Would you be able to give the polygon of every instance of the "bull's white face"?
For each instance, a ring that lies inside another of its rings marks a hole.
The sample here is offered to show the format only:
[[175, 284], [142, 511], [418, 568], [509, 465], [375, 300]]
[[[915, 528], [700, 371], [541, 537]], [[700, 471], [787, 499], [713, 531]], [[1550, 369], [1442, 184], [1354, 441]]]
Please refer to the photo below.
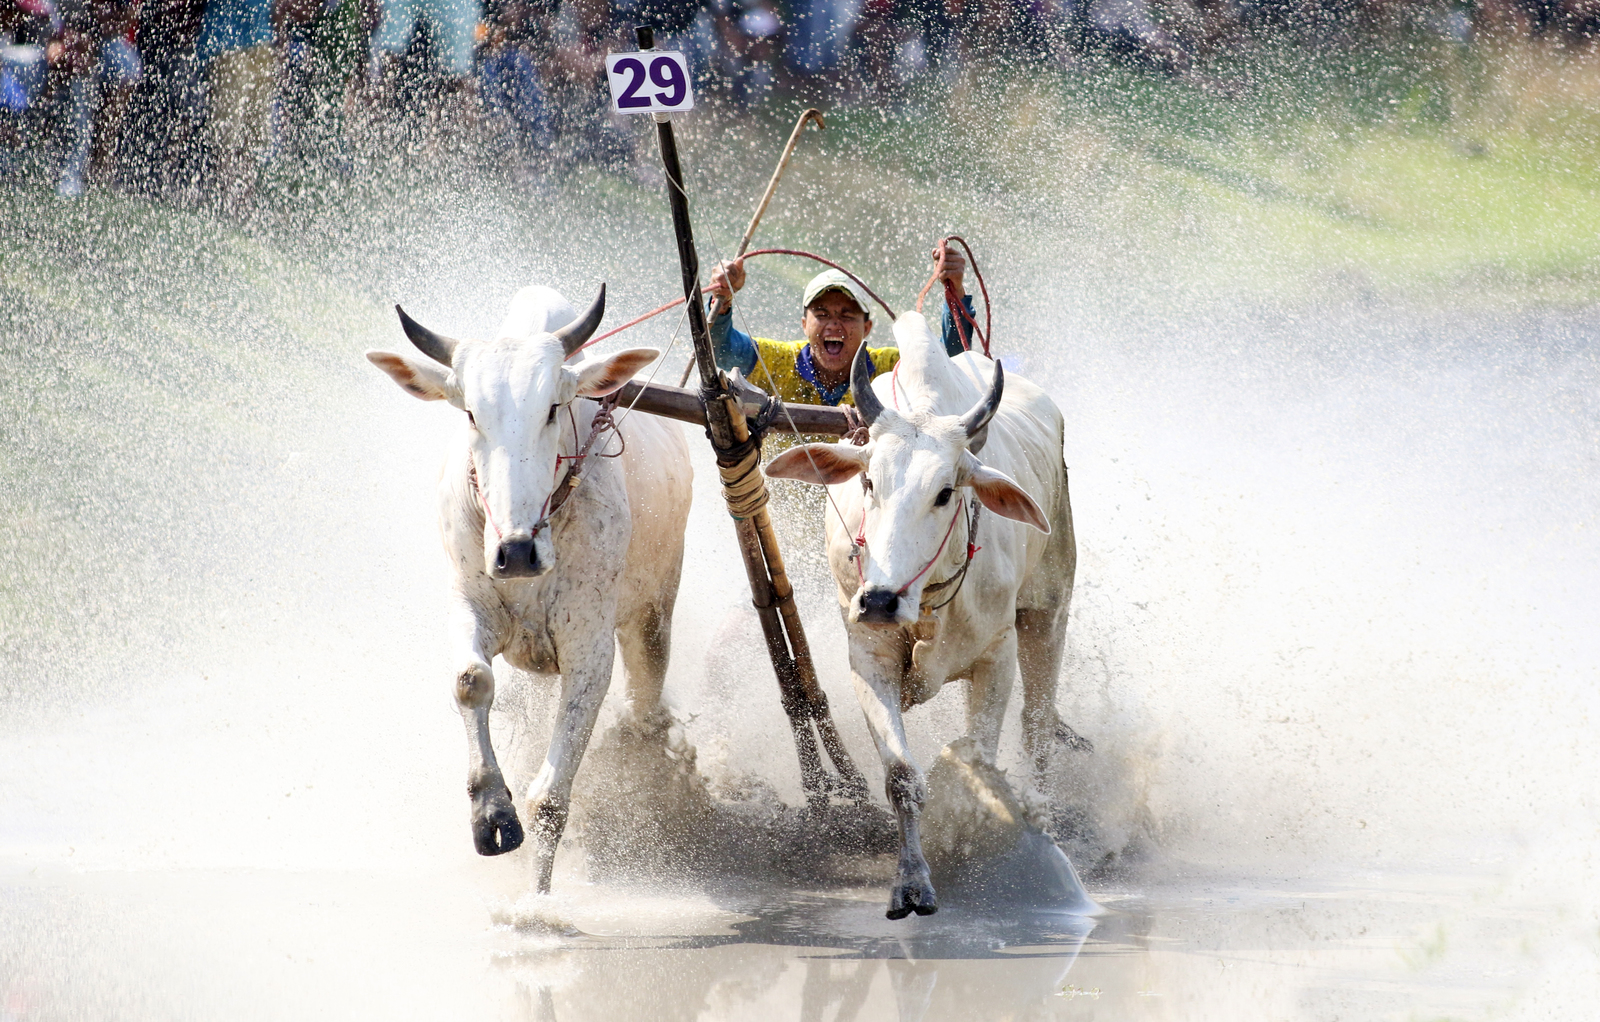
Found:
[[554, 566], [555, 551], [549, 528], [538, 528], [569, 462], [558, 461], [564, 432], [571, 436], [576, 418], [569, 406], [579, 396], [599, 397], [611, 393], [659, 355], [658, 348], [637, 348], [567, 366], [562, 340], [547, 332], [529, 339], [455, 342], [450, 367], [386, 352], [367, 352], [368, 358], [411, 394], [425, 400], [444, 400], [466, 413], [468, 440], [477, 482], [477, 498], [484, 516], [484, 572], [495, 579], [537, 577]]
[[532, 343], [506, 340], [462, 345], [455, 359], [461, 406], [467, 414], [469, 443], [487, 523], [484, 532], [485, 572], [496, 578], [544, 574], [555, 562], [550, 529], [537, 529], [566, 464], [558, 461], [563, 429], [575, 433], [568, 407], [579, 393], [579, 373], [561, 366], [565, 356], [559, 343], [548, 336]]
[[852, 622], [887, 627], [912, 626], [918, 619], [924, 586], [948, 574], [932, 561], [955, 564], [949, 549], [965, 540], [950, 528], [970, 490], [994, 512], [1049, 533], [1049, 521], [1031, 497], [1006, 475], [983, 465], [969, 449], [970, 441], [960, 416], [902, 415], [886, 408], [878, 413], [865, 447], [845, 443], [800, 445], [776, 457], [766, 468], [767, 475], [835, 486], [859, 476], [862, 488], [860, 517], [851, 517], [846, 525], [860, 528], [866, 542], [856, 589], [847, 613]]

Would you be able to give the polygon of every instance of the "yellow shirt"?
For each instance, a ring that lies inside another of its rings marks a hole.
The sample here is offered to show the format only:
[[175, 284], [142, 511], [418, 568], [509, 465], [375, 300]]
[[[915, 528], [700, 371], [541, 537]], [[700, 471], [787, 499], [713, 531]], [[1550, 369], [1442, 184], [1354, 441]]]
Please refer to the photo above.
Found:
[[[829, 388], [825, 395], [802, 366], [801, 354], [807, 345], [805, 340], [784, 342], [760, 337], [754, 339], [758, 356], [757, 363], [749, 375], [749, 382], [788, 403], [837, 406], [844, 404], [854, 405], [853, 397], [845, 386], [846, 393], [829, 401], [839, 388]], [[869, 348], [867, 352], [873, 364], [873, 377], [892, 370], [899, 360], [898, 348]], [[808, 356], [804, 361], [806, 368], [811, 361]]]

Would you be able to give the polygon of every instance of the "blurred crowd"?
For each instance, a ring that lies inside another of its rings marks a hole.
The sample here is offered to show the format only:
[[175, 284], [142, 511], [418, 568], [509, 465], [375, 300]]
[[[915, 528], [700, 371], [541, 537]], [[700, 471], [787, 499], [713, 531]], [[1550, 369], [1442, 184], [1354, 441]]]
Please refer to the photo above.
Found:
[[1214, 54], [1272, 36], [1328, 46], [1426, 21], [1439, 33], [1465, 42], [1483, 25], [1585, 45], [1600, 35], [1599, 0], [736, 0], [0, 0], [0, 177], [32, 169], [49, 174], [59, 196], [75, 197], [92, 184], [136, 192], [203, 198], [234, 209], [249, 202], [265, 169], [279, 164], [341, 172], [364, 152], [426, 150], [466, 140], [499, 158], [512, 174], [532, 178], [576, 164], [629, 165], [635, 136], [610, 116], [603, 66], [606, 52], [631, 48], [635, 24], [655, 25], [660, 46], [685, 51], [699, 76], [698, 89], [741, 107], [759, 105], [773, 91], [822, 92], [842, 101], [892, 101], [925, 76], [948, 76], [973, 63], [1041, 62], [1067, 66], [1093, 52], [1183, 79]]

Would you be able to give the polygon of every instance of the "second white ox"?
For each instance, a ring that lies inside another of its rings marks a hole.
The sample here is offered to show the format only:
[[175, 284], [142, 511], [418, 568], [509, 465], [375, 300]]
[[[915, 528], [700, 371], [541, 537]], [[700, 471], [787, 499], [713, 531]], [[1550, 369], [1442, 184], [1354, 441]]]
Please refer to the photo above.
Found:
[[519, 669], [562, 677], [560, 709], [544, 761], [523, 805], [533, 836], [536, 890], [548, 892], [556, 847], [567, 821], [572, 785], [611, 679], [615, 644], [621, 646], [629, 714], [658, 721], [691, 492], [690, 457], [679, 427], [650, 415], [623, 417], [620, 447], [609, 435], [581, 460], [581, 486], [566, 485], [599, 409], [575, 398], [609, 395], [659, 354], [649, 347], [563, 364], [594, 333], [604, 312], [605, 287], [581, 319], [558, 293], [546, 287], [527, 287], [517, 294], [495, 341], [458, 341], [433, 333], [399, 312], [407, 336], [433, 362], [372, 350], [367, 357], [408, 392], [424, 400], [444, 400], [464, 412], [464, 435], [444, 467], [439, 490], [441, 532], [452, 570], [448, 627], [454, 661], [454, 693], [468, 731], [471, 824], [475, 847], [484, 856], [509, 852], [523, 843], [523, 830], [491, 743], [488, 715], [495, 691], [491, 662], [497, 654]]
[[[968, 679], [967, 728], [981, 755], [993, 764], [1007, 701], [1021, 665], [1025, 746], [1039, 769], [1057, 740], [1085, 749], [1089, 745], [1060, 721], [1054, 703], [1076, 560], [1063, 450], [1063, 417], [1044, 391], [973, 352], [950, 359], [919, 313], [906, 313], [894, 327], [901, 358], [896, 372], [873, 380], [862, 357], [853, 365], [852, 390], [871, 437], [864, 447], [847, 443], [800, 445], [772, 459], [767, 475], [829, 485], [839, 514], [828, 515], [828, 549], [848, 632], [849, 656], [857, 692], [885, 768], [887, 794], [902, 834], [898, 873], [886, 914], [892, 919], [937, 911], [937, 899], [920, 843], [919, 817], [925, 798], [925, 781], [909, 750], [901, 713], [933, 697], [948, 680]], [[975, 540], [969, 533], [968, 490], [1001, 520], [983, 520]]]

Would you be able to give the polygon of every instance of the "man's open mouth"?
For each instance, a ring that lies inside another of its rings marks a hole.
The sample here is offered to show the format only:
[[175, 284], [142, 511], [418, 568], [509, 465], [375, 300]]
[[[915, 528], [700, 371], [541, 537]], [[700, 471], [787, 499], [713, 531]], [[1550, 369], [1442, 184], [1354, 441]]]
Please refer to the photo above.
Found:
[[830, 356], [838, 356], [843, 353], [844, 343], [842, 340], [825, 340], [822, 342], [824, 351]]

